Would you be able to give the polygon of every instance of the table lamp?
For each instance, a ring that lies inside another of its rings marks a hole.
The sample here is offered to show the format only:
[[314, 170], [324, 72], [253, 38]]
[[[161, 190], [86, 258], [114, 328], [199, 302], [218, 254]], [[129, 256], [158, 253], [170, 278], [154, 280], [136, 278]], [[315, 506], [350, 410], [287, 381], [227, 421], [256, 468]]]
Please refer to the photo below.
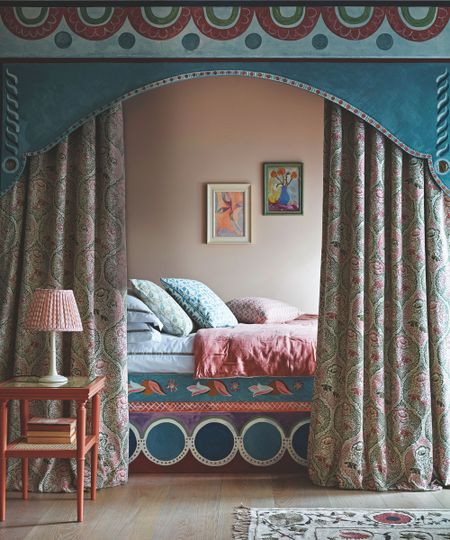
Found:
[[33, 294], [32, 300], [29, 308], [26, 320], [26, 328], [30, 330], [39, 331], [50, 331], [51, 343], [50, 362], [48, 375], [39, 379], [39, 383], [52, 384], [62, 384], [67, 383], [68, 379], [57, 373], [56, 364], [55, 331], [83, 331], [81, 320], [74, 295], [72, 290], [50, 289], [36, 289]]

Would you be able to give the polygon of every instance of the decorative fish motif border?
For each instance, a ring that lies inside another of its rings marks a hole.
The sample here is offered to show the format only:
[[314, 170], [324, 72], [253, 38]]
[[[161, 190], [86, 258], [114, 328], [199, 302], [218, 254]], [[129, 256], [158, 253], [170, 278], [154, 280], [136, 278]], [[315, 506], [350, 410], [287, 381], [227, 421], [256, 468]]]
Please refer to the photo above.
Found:
[[287, 403], [310, 402], [312, 398], [313, 384], [313, 377], [287, 377], [283, 378], [265, 377], [213, 379], [198, 380], [187, 374], [134, 374], [129, 374], [129, 382], [128, 386], [130, 407], [137, 403], [228, 403], [262, 402]]

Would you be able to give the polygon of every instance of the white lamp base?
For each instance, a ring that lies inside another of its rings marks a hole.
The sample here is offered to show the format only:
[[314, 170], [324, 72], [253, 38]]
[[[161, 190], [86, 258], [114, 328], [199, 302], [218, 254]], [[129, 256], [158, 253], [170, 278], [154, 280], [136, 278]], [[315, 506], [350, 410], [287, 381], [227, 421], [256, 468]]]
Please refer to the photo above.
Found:
[[56, 357], [55, 336], [55, 332], [51, 330], [50, 335], [50, 346], [51, 344], [50, 357], [49, 372], [46, 376], [39, 378], [39, 383], [49, 385], [59, 385], [66, 384], [68, 381], [67, 377], [58, 374], [56, 368]]
[[58, 385], [67, 383], [68, 381], [67, 377], [61, 375], [55, 374], [57, 375], [49, 375], [39, 378], [39, 383], [42, 384], [47, 384]]

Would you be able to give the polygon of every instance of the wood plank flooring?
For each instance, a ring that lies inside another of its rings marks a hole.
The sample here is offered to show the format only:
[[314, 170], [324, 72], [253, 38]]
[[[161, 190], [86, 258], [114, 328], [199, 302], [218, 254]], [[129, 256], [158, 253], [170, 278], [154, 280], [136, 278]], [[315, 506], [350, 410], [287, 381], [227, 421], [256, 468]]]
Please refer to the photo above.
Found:
[[311, 484], [305, 474], [295, 475], [277, 475], [261, 473], [252, 475], [208, 474], [131, 475], [128, 485], [98, 491], [97, 502], [90, 501], [86, 493], [84, 524], [76, 523], [76, 494], [30, 494], [29, 501], [23, 501], [18, 493], [7, 493], [7, 521], [0, 525], [0, 540], [191, 540], [230, 540], [233, 520], [233, 508], [241, 504], [257, 507], [332, 507], [336, 508], [355, 507], [384, 508], [450, 508], [450, 490], [421, 493], [401, 492], [378, 493], [347, 491], [319, 488]]

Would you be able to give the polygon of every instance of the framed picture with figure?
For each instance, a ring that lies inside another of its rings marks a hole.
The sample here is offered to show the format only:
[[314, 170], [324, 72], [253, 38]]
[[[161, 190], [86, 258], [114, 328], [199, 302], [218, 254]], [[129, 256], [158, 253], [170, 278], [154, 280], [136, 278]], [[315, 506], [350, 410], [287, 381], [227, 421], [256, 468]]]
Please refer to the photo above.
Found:
[[218, 183], [216, 184], [207, 184], [207, 244], [251, 244], [251, 188], [250, 184], [242, 183]]

